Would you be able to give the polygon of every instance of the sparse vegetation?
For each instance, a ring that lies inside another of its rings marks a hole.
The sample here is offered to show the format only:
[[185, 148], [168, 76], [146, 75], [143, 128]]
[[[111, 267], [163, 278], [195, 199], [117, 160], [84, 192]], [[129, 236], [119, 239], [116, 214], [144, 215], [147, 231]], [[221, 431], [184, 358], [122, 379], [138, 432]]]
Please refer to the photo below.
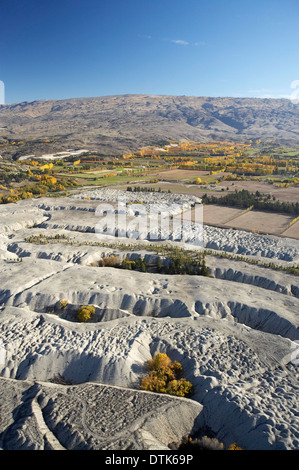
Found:
[[225, 450], [244, 450], [236, 443], [230, 444], [226, 449], [223, 443], [219, 441], [216, 437], [209, 437], [205, 434], [203, 437], [199, 437], [193, 438], [188, 436], [183, 438], [181, 444], [180, 442], [179, 446], [172, 445], [177, 448], [181, 451], [187, 452], [198, 451]]
[[[255, 259], [241, 255], [221, 251], [205, 249], [201, 251], [196, 251], [180, 249], [179, 250], [171, 246], [164, 244], [149, 244], [147, 245], [140, 243], [138, 245], [129, 243], [121, 243], [117, 242], [113, 243], [95, 242], [78, 242], [64, 235], [48, 236], [40, 234], [38, 236], [34, 235], [24, 239], [27, 243], [43, 244], [54, 243], [58, 240], [67, 244], [79, 246], [87, 245], [88, 246], [99, 246], [124, 251], [133, 252], [141, 250], [145, 250], [156, 253], [159, 257], [157, 259], [156, 265], [158, 272], [162, 272], [162, 265], [161, 258], [170, 258], [177, 259], [177, 253], [186, 254], [186, 260], [193, 258], [188, 269], [191, 268], [194, 261], [194, 256], [199, 261], [194, 264], [198, 266], [196, 267], [202, 266], [206, 272], [204, 275], [209, 275], [209, 271], [206, 265], [205, 259], [208, 255], [237, 261], [241, 261], [275, 270], [283, 271], [295, 275], [299, 275], [299, 265], [285, 265], [272, 262], [263, 261], [259, 259]], [[119, 266], [115, 266], [129, 269], [133, 269], [134, 263], [127, 258]], [[128, 267], [130, 263], [132, 267]]]
[[53, 377], [53, 378], [49, 380], [49, 382], [61, 385], [73, 385], [74, 383], [72, 381], [65, 379], [63, 375], [59, 374], [58, 374]]
[[218, 439], [214, 437], [213, 438], [206, 436], [202, 436], [204, 437], [192, 439], [191, 437], [183, 439], [181, 444], [179, 447], [180, 450], [188, 451], [192, 452], [198, 450], [202, 451], [213, 450], [225, 450], [223, 443], [221, 443]]
[[[160, 186], [157, 190], [155, 187], [137, 186], [131, 187], [133, 186], [128, 186], [127, 189], [127, 191], [132, 192], [151, 192], [166, 193], [171, 193], [171, 190], [163, 191]], [[149, 183], [157, 183], [158, 181], [158, 179], [154, 179], [149, 181], [151, 182]]]
[[56, 243], [59, 242], [65, 242], [69, 244], [73, 244], [71, 238], [63, 234], [57, 234], [53, 236], [49, 235], [39, 234], [37, 235], [32, 235], [29, 237], [27, 237], [23, 240], [28, 243], [43, 244], [48, 244], [52, 242]]
[[99, 262], [99, 266], [106, 267], [120, 267], [121, 263], [122, 263], [121, 258], [117, 256], [111, 255], [112, 256], [102, 258]]
[[219, 252], [211, 250], [205, 249], [204, 251], [205, 255], [210, 255], [222, 258], [229, 259], [237, 261], [242, 261], [251, 264], [261, 266], [266, 268], [285, 272], [296, 275], [299, 275], [299, 265], [280, 265], [273, 262], [265, 262], [258, 259], [255, 259], [240, 255], [232, 254], [227, 252], [221, 251]]

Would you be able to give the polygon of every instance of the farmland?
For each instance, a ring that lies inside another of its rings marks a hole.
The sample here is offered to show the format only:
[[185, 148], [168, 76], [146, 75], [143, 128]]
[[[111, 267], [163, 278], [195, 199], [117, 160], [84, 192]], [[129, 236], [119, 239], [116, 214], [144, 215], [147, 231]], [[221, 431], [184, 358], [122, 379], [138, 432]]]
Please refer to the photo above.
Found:
[[149, 191], [162, 191], [194, 195], [201, 197], [213, 198], [204, 208], [204, 223], [214, 225], [299, 238], [299, 222], [295, 220], [299, 213], [286, 213], [285, 206], [278, 206], [277, 214], [261, 210], [248, 210], [248, 206], [233, 207], [222, 203], [218, 206], [217, 201], [228, 195], [244, 190], [250, 193], [258, 193], [268, 200], [278, 203], [294, 204], [299, 202], [299, 150], [269, 143], [265, 144], [259, 141], [244, 143], [216, 142], [205, 143], [195, 142], [170, 142], [160, 147], [143, 147], [134, 153], [109, 156], [93, 154], [87, 150], [78, 155], [60, 158], [58, 154], [51, 159], [35, 158], [21, 158], [15, 161], [1, 160], [0, 167], [0, 202], [9, 203], [22, 199], [45, 196], [64, 196], [85, 187], [107, 187], [124, 189], [128, 188]]
[[226, 228], [231, 228], [259, 233], [275, 235], [281, 235], [299, 239], [299, 229], [297, 222], [289, 228], [289, 226], [294, 219], [291, 215], [277, 213], [273, 218], [273, 213], [262, 211], [242, 211], [241, 209], [229, 208], [224, 208], [221, 206], [212, 205], [204, 207], [204, 223], [210, 225]]

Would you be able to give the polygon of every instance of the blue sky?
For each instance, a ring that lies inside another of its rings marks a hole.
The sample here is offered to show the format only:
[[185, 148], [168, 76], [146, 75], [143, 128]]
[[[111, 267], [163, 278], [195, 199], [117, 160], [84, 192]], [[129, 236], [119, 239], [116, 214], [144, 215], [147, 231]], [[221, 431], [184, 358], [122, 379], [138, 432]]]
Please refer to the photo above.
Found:
[[0, 0], [0, 79], [5, 83], [5, 103], [12, 103], [45, 99], [56, 99], [123, 94], [135, 94], [254, 97], [289, 97], [293, 91], [290, 84], [299, 78], [299, 0], [208, 0], [34, 0]]

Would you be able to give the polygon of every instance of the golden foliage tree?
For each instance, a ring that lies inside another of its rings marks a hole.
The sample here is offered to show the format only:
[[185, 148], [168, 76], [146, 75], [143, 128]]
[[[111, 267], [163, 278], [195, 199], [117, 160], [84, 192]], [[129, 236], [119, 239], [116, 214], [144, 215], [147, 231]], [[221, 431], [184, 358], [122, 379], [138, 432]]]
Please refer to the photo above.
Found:
[[91, 318], [91, 317], [95, 312], [95, 308], [91, 305], [86, 305], [88, 306], [83, 306], [79, 307], [77, 314], [77, 320], [80, 322], [88, 322]]
[[170, 358], [165, 354], [159, 353], [154, 358], [149, 360], [146, 366], [150, 374], [142, 378], [141, 387], [144, 390], [161, 393], [165, 393], [178, 396], [184, 397], [192, 395], [193, 391], [193, 385], [184, 378], [182, 378], [183, 369], [181, 364], [176, 361], [172, 362]]

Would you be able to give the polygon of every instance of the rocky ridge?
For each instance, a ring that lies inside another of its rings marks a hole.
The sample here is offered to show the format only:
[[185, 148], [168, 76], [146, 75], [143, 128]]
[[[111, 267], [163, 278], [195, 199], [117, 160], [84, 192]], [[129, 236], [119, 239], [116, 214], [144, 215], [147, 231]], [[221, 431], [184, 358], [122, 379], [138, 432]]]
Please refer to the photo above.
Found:
[[293, 146], [299, 146], [299, 104], [287, 99], [272, 99], [216, 97], [207, 97], [136, 95], [120, 95], [89, 98], [80, 98], [26, 102], [0, 106], [0, 120], [1, 136], [10, 139], [20, 139], [26, 142], [26, 147], [20, 152], [16, 151], [9, 155], [18, 158], [22, 153], [40, 155], [74, 148], [85, 149], [103, 154], [110, 155], [132, 152], [145, 145], [157, 145], [170, 139], [177, 141], [184, 139], [199, 141], [223, 140], [233, 142], [242, 142], [252, 139], [260, 139]]

